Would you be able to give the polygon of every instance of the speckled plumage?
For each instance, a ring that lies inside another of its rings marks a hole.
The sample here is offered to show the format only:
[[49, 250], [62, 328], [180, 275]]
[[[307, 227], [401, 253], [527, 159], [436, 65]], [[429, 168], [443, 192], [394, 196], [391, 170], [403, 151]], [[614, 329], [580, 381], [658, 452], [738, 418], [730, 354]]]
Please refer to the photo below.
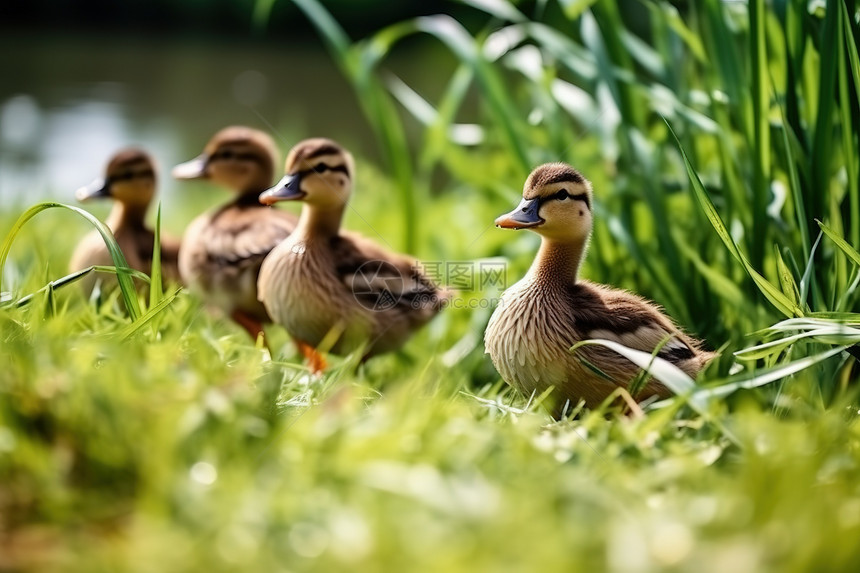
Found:
[[441, 308], [448, 293], [432, 284], [412, 258], [387, 251], [361, 235], [340, 231], [340, 221], [351, 190], [354, 167], [351, 156], [332, 140], [314, 139], [297, 144], [287, 159], [285, 180], [296, 185], [293, 195], [286, 197], [283, 182], [262, 196], [260, 200], [304, 200], [303, 210], [296, 230], [272, 252], [262, 265], [258, 286], [260, 298], [275, 321], [281, 324], [299, 342], [337, 354], [346, 354], [362, 348], [364, 358], [399, 348], [415, 330], [430, 320]]
[[[601, 346], [585, 345], [570, 353], [570, 347], [583, 340], [599, 338], [611, 340], [635, 349], [651, 352], [662, 344], [660, 355], [694, 378], [713, 355], [700, 349], [699, 343], [685, 334], [655, 305], [632, 293], [578, 279], [578, 268], [587, 248], [591, 227], [591, 185], [571, 168], [563, 164], [550, 164], [536, 169], [527, 182], [523, 194], [526, 199], [540, 201], [534, 223], [512, 221], [511, 216], [525, 217], [520, 209], [499, 218], [497, 224], [514, 228], [531, 228], [542, 235], [541, 249], [527, 275], [504, 293], [488, 324], [485, 335], [486, 350], [504, 380], [527, 395], [538, 394], [553, 386], [555, 403], [560, 407], [569, 402], [573, 406], [581, 400], [589, 407], [596, 407], [618, 387], [626, 387], [640, 372], [639, 368], [615, 352]], [[635, 398], [642, 399], [652, 396], [665, 397], [671, 393], [659, 382], [651, 380]], [[557, 199], [562, 189], [568, 193], [568, 198]], [[595, 372], [588, 364], [600, 370], [606, 377]], [[544, 223], [535, 222], [538, 214]]]

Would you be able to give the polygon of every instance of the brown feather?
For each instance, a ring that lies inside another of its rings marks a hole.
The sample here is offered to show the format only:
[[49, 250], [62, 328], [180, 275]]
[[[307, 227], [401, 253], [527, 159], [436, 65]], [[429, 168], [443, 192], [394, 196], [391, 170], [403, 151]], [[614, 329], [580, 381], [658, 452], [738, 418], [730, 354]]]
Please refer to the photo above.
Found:
[[[590, 232], [590, 219], [580, 210], [572, 208], [567, 211], [556, 205], [541, 213], [552, 230], [547, 236], [540, 225], [533, 229], [543, 235], [541, 248], [528, 274], [504, 293], [488, 324], [485, 335], [486, 350], [504, 380], [528, 396], [554, 387], [557, 406], [582, 401], [589, 407], [597, 406], [619, 387], [625, 387], [641, 372], [634, 364], [613, 351], [597, 345], [585, 345], [571, 353], [570, 348], [580, 341], [597, 338], [607, 339], [649, 353], [660, 347], [658, 354], [694, 378], [714, 355], [701, 349], [701, 344], [684, 333], [657, 306], [634, 294], [577, 278], [578, 267], [586, 249]], [[550, 164], [536, 169], [527, 182], [524, 196], [546, 196], [545, 186], [556, 186], [559, 181], [570, 180], [590, 190], [590, 184], [576, 171], [561, 164]], [[650, 396], [667, 397], [670, 390], [652, 379], [636, 398], [643, 399]], [[576, 225], [587, 225], [579, 230]]]

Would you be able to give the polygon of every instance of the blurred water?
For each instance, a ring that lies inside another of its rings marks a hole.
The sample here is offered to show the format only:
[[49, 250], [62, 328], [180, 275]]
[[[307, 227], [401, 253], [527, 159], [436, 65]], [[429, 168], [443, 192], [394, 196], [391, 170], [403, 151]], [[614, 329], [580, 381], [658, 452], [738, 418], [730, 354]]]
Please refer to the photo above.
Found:
[[197, 155], [211, 134], [228, 124], [244, 124], [270, 131], [284, 152], [300, 138], [323, 135], [340, 139], [347, 145], [374, 148], [351, 91], [325, 52], [318, 47], [286, 47], [246, 43], [162, 41], [72, 34], [62, 37], [6, 33], [0, 41], [0, 153], [0, 201], [21, 205], [48, 198], [71, 201], [75, 189], [99, 175], [112, 152], [127, 145], [140, 145], [152, 153], [162, 168], [161, 186], [163, 199], [167, 204], [181, 186], [164, 175], [171, 165]]

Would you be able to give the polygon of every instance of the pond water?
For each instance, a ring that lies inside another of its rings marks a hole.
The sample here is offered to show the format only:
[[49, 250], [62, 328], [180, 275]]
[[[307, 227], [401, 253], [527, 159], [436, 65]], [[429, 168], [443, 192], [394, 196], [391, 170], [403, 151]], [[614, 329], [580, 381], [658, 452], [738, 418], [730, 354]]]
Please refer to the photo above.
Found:
[[360, 147], [359, 155], [374, 155], [375, 144], [358, 108], [353, 92], [321, 45], [289, 46], [246, 42], [114, 37], [73, 33], [65, 36], [4, 33], [0, 41], [0, 153], [0, 199], [6, 204], [28, 204], [48, 197], [71, 202], [75, 189], [100, 175], [109, 156], [123, 146], [138, 145], [150, 150], [162, 168], [161, 191], [166, 204], [181, 186], [166, 175], [170, 166], [196, 155], [215, 131], [229, 124], [243, 124], [270, 131], [284, 152], [300, 138], [323, 135], [341, 140], [347, 146]]

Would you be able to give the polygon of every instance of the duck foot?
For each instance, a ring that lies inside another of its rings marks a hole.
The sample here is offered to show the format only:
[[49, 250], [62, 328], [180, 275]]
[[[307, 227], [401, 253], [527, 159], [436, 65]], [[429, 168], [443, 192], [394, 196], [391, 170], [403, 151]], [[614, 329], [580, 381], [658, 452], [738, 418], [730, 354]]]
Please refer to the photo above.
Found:
[[317, 375], [321, 375], [327, 367], [327, 362], [324, 356], [320, 353], [311, 345], [294, 337], [292, 338], [296, 346], [305, 359], [312, 374]]
[[235, 309], [230, 315], [232, 319], [246, 330], [254, 341], [257, 342], [262, 338], [262, 344], [269, 350], [271, 355], [271, 350], [268, 346], [268, 344], [263, 327], [261, 322], [243, 312]]

